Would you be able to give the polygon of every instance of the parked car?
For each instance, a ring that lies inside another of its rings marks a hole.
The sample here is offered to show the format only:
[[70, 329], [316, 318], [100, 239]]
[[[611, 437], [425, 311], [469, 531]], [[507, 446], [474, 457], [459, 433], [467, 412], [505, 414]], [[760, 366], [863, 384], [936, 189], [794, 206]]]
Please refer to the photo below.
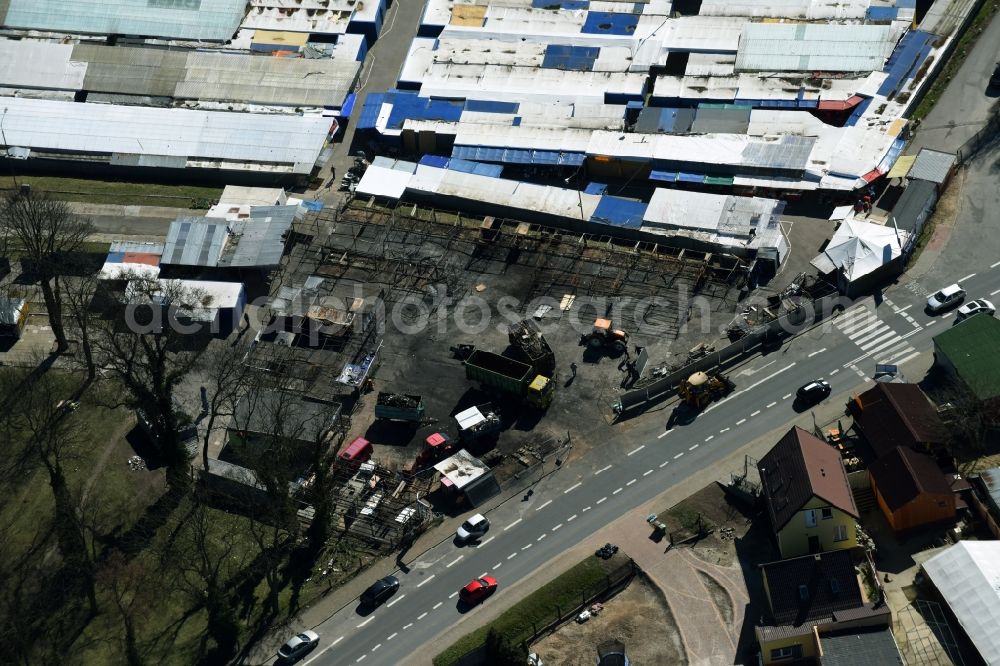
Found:
[[460, 590], [459, 595], [460, 600], [470, 605], [479, 603], [493, 593], [497, 589], [498, 583], [496, 579], [489, 575], [485, 575], [472, 581]]
[[821, 379], [817, 379], [800, 387], [797, 391], [796, 396], [799, 401], [809, 404], [814, 404], [824, 399], [830, 395], [832, 389], [829, 383]]
[[989, 301], [985, 299], [978, 299], [962, 305], [957, 311], [956, 316], [956, 321], [960, 321], [971, 316], [984, 313], [990, 316], [994, 315], [996, 310], [993, 304]]
[[319, 636], [316, 632], [309, 630], [305, 630], [293, 636], [278, 650], [277, 655], [278, 659], [283, 663], [292, 663], [300, 659], [317, 645], [319, 640]]
[[466, 541], [480, 538], [489, 530], [490, 524], [487, 518], [481, 514], [475, 514], [463, 523], [456, 531], [456, 535], [460, 541]]
[[360, 601], [363, 606], [377, 606], [389, 599], [399, 588], [399, 581], [393, 576], [387, 576], [374, 583], [361, 594]]
[[932, 313], [936, 313], [946, 310], [959, 304], [963, 301], [966, 295], [966, 291], [957, 283], [948, 286], [930, 296], [927, 301], [927, 310]]

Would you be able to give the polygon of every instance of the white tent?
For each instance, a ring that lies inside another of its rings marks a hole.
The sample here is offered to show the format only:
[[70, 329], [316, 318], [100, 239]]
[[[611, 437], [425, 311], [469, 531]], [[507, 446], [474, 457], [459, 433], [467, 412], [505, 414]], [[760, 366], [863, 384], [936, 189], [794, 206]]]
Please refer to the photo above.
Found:
[[907, 244], [909, 237], [908, 233], [890, 226], [883, 226], [856, 219], [845, 219], [840, 225], [824, 251], [812, 260], [811, 264], [823, 273], [840, 271], [848, 282], [852, 282], [877, 270], [901, 256], [903, 249]]
[[1000, 541], [960, 541], [924, 563], [923, 569], [952, 611], [986, 664], [1000, 664], [1000, 593]]

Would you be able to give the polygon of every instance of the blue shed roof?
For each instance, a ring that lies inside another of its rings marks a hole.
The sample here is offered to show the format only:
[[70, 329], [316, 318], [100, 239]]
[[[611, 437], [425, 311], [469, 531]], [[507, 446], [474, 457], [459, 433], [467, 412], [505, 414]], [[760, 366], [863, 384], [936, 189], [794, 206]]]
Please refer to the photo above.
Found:
[[591, 34], [606, 34], [627, 36], [634, 34], [640, 16], [629, 13], [604, 12], [590, 11], [581, 32]]

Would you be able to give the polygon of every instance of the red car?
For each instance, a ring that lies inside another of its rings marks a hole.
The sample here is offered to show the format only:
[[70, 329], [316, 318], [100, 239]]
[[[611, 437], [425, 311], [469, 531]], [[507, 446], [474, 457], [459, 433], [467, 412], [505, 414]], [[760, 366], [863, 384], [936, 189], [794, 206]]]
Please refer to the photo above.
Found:
[[459, 595], [460, 600], [468, 604], [475, 604], [480, 602], [490, 595], [497, 589], [498, 583], [496, 579], [488, 574], [484, 576], [472, 581], [460, 590]]

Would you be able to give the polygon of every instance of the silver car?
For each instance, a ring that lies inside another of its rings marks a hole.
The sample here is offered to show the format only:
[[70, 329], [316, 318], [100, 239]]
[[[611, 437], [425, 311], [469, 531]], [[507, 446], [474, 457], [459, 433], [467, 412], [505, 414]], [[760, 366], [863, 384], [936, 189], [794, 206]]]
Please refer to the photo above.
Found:
[[929, 297], [927, 301], [927, 310], [932, 313], [937, 313], [957, 305], [963, 301], [966, 295], [966, 291], [958, 284], [952, 284], [942, 289]]
[[475, 514], [463, 523], [456, 531], [456, 535], [460, 541], [466, 541], [482, 537], [489, 529], [490, 525], [488, 519], [481, 514]]
[[277, 655], [278, 659], [284, 663], [292, 663], [300, 659], [317, 645], [319, 640], [319, 636], [316, 632], [309, 630], [305, 630], [292, 637], [278, 650]]

